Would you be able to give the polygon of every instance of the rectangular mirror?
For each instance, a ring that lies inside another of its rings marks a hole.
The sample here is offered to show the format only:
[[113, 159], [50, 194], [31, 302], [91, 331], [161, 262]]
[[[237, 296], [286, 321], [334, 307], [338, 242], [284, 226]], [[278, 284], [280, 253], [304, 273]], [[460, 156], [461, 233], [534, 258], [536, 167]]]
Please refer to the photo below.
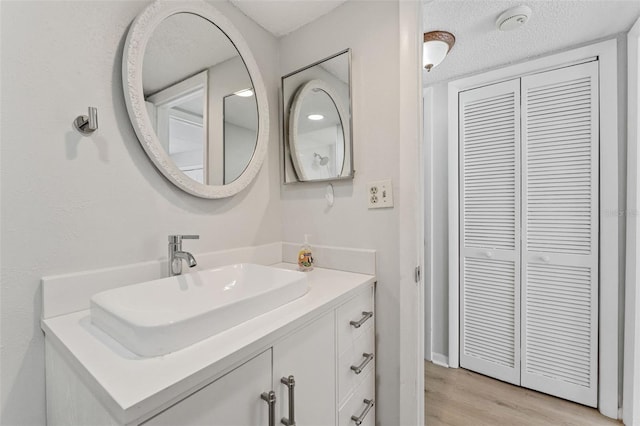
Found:
[[285, 184], [298, 182], [329, 181], [354, 178], [353, 162], [351, 98], [351, 51], [348, 49], [282, 77], [283, 145], [283, 176]]

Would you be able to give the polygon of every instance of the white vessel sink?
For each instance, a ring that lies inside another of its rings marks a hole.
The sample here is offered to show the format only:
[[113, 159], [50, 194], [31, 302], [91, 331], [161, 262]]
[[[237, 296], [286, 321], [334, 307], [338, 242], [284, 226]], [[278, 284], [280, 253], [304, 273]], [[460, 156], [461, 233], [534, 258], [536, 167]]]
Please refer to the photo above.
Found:
[[92, 323], [134, 353], [146, 357], [160, 356], [184, 348], [303, 296], [309, 289], [306, 273], [253, 264], [237, 264], [219, 268], [185, 274], [113, 289], [96, 294], [91, 299], [90, 310]]

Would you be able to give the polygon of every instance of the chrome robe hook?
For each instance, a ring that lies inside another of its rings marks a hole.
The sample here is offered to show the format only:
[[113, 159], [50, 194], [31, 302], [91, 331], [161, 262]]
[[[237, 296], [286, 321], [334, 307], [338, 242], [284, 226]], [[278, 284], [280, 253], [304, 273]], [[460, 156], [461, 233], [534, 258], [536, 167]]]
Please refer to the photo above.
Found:
[[74, 121], [74, 127], [81, 133], [85, 135], [89, 135], [98, 129], [98, 122], [97, 107], [88, 107], [88, 115], [81, 115], [77, 117]]

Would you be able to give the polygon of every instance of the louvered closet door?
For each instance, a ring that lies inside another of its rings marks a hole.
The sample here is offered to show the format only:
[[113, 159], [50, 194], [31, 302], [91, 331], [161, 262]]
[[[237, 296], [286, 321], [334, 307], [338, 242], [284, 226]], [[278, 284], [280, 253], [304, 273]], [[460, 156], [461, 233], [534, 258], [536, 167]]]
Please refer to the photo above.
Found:
[[520, 383], [520, 267], [519, 254], [520, 200], [519, 196], [520, 178], [519, 165], [520, 147], [520, 80], [513, 80], [460, 93], [459, 105], [460, 165], [460, 247], [461, 307], [460, 360], [461, 366], [515, 384]]
[[523, 146], [522, 174], [523, 182], [522, 381], [523, 386], [592, 406], [597, 406], [598, 290], [598, 115], [597, 61], [522, 78]]

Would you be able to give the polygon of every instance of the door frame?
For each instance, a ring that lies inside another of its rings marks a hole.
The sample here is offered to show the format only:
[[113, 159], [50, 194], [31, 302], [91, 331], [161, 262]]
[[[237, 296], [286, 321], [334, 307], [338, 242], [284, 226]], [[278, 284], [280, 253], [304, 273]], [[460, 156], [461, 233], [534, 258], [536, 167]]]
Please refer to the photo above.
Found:
[[424, 294], [423, 279], [419, 271], [424, 270], [424, 234], [423, 165], [421, 161], [422, 137], [422, 1], [398, 1], [399, 55], [399, 135], [398, 143], [400, 171], [399, 176], [397, 215], [400, 223], [399, 234], [399, 318], [400, 322], [399, 335], [399, 425], [424, 425]]
[[590, 59], [599, 58], [600, 115], [600, 217], [599, 230], [600, 234], [599, 321], [599, 365], [598, 409], [604, 415], [611, 418], [618, 418], [619, 365], [620, 345], [619, 332], [620, 328], [619, 319], [619, 231], [618, 198], [619, 182], [618, 147], [620, 142], [618, 132], [618, 104], [617, 39], [612, 39], [571, 50], [528, 61], [453, 81], [448, 84], [448, 163], [449, 257], [449, 367], [459, 368], [459, 249], [458, 116], [458, 94], [462, 91], [519, 77], [584, 62]]
[[624, 348], [623, 419], [626, 425], [640, 425], [640, 287], [640, 263], [637, 258], [640, 253], [640, 228], [639, 224], [640, 206], [640, 173], [638, 169], [640, 160], [640, 18], [627, 35], [628, 75], [628, 118], [627, 123], [628, 131], [627, 166], [627, 242], [626, 251], [627, 255], [626, 272], [625, 305], [625, 343]]
[[[424, 327], [425, 331], [424, 354], [424, 359], [431, 362], [433, 358], [432, 333], [433, 335], [433, 306], [432, 302], [433, 296], [433, 266], [434, 262], [433, 249], [433, 213], [428, 214], [424, 214], [424, 283]], [[434, 124], [432, 110], [433, 112], [434, 98], [433, 87], [427, 87], [423, 89], [423, 143], [422, 164], [423, 176], [420, 181], [422, 185], [422, 191], [424, 194], [424, 212], [432, 212], [433, 204], [433, 168], [432, 164], [433, 158], [433, 143], [434, 137], [433, 132]]]

